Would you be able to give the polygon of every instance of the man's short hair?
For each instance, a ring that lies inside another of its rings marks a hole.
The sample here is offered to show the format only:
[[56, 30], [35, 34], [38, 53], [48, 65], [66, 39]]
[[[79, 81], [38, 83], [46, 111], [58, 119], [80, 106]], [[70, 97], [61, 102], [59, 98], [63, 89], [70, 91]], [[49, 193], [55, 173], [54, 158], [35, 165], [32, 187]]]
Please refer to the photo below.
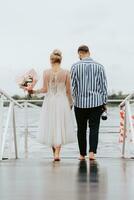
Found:
[[88, 53], [89, 51], [89, 50], [88, 46], [84, 45], [82, 45], [78, 48], [78, 52], [83, 51], [83, 52]]

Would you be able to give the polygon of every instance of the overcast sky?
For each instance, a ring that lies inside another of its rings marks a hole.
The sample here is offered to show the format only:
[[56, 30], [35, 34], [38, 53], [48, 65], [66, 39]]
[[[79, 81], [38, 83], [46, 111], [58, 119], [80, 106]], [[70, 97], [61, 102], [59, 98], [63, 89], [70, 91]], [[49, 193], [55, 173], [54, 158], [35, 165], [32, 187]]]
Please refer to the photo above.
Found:
[[[113, 90], [117, 91], [121, 90], [125, 92], [131, 92], [134, 88], [134, 14], [133, 10], [134, 6], [133, 0], [55, 0], [0, 0], [0, 88], [4, 89], [11, 94], [23, 94], [16, 84], [15, 80], [18, 75], [34, 67], [38, 73], [41, 80], [43, 70], [49, 67], [49, 55], [53, 49], [58, 48], [62, 51], [64, 57], [62, 65], [65, 68], [70, 69], [72, 63], [78, 61], [77, 52], [78, 45], [86, 44], [90, 47], [92, 58], [93, 58], [105, 66], [106, 72], [108, 79], [109, 91]], [[41, 85], [41, 81], [38, 84], [39, 87]]]

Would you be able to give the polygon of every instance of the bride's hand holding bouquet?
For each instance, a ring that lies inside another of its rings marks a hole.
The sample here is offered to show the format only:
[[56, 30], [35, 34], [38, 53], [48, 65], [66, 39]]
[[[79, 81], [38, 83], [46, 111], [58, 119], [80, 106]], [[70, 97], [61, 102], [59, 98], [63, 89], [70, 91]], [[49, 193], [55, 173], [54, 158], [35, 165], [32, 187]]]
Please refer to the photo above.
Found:
[[24, 89], [23, 90], [28, 92], [28, 97], [31, 98], [31, 95], [35, 93], [33, 89], [36, 84], [38, 80], [37, 78], [37, 74], [34, 69], [31, 69], [31, 70], [21, 76], [17, 78], [17, 82], [20, 88]]

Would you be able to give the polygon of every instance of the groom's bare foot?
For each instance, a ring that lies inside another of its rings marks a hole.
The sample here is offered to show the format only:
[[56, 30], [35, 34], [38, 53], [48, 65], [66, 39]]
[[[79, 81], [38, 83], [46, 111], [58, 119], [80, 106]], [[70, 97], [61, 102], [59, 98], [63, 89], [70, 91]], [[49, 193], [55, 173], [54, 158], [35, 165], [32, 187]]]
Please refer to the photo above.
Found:
[[80, 155], [79, 160], [81, 161], [85, 160], [85, 156]]
[[95, 156], [93, 152], [90, 152], [89, 155], [89, 160], [95, 160]]

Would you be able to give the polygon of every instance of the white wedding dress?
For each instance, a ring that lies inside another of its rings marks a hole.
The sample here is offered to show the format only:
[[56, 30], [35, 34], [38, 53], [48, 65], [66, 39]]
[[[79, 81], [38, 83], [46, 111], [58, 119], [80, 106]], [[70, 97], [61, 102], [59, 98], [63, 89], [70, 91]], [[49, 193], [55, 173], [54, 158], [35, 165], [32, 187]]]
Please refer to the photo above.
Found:
[[53, 72], [52, 69], [51, 69], [44, 71], [43, 82], [44, 82], [43, 87], [46, 91], [46, 93], [43, 104], [41, 113], [40, 128], [38, 139], [39, 142], [50, 146], [54, 146], [63, 145], [68, 143], [75, 142], [75, 133], [74, 128], [73, 115], [70, 107], [72, 104], [70, 77], [70, 75], [69, 71], [61, 69], [57, 72]]

